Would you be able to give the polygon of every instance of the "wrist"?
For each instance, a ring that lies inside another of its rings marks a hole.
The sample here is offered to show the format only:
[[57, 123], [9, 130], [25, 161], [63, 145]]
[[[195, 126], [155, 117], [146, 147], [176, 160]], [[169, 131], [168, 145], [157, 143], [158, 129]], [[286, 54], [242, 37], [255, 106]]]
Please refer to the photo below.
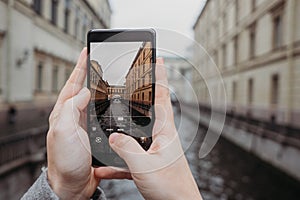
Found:
[[90, 196], [92, 196], [92, 194], [90, 195], [85, 192], [85, 189], [79, 188], [78, 189], [78, 185], [74, 184], [71, 184], [70, 182], [63, 179], [62, 176], [57, 175], [49, 170], [47, 172], [47, 177], [49, 185], [53, 191], [61, 200], [68, 199], [90, 199]]

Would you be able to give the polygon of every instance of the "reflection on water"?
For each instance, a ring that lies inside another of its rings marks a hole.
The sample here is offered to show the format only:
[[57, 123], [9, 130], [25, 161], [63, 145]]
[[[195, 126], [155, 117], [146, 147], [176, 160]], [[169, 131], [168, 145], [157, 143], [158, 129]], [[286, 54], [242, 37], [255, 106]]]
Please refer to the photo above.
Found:
[[218, 142], [211, 152], [203, 159], [199, 159], [198, 155], [202, 134], [205, 133], [205, 129], [200, 129], [194, 142], [186, 154], [191, 166], [195, 178], [204, 199], [235, 199], [239, 200], [246, 199], [248, 200], [253, 199], [300, 199], [300, 184], [285, 175], [281, 172], [248, 153], [224, 139], [220, 138]]

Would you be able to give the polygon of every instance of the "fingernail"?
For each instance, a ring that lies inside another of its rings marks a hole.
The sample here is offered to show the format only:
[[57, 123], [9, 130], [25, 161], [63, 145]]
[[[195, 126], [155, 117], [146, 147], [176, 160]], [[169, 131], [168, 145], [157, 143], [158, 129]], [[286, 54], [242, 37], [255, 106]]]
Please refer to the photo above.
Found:
[[87, 93], [88, 92], [90, 91], [85, 87], [84, 87], [79, 91], [78, 95], [82, 95]]
[[109, 137], [110, 143], [114, 143], [120, 135], [121, 134], [116, 133], [112, 133]]

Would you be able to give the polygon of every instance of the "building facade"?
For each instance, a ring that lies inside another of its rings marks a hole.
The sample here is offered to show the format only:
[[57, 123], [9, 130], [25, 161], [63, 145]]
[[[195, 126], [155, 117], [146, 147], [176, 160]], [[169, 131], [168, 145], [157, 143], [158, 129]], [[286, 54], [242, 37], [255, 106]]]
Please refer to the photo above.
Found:
[[188, 60], [188, 58], [174, 57], [164, 57], [164, 66], [166, 67], [167, 71], [168, 81], [168, 85], [170, 89], [170, 93], [171, 101], [173, 102], [177, 101], [187, 103], [191, 103], [193, 99], [194, 95], [193, 93], [192, 86], [193, 70], [192, 65]]
[[110, 87], [107, 81], [103, 80], [103, 72], [102, 68], [98, 62], [93, 60], [89, 62], [91, 62], [90, 77], [90, 88], [92, 96], [95, 101], [103, 101], [108, 100], [109, 90]]
[[0, 103], [4, 107], [6, 103], [23, 104], [29, 103], [40, 104], [49, 104], [49, 102], [54, 102], [60, 90], [69, 76], [76, 62], [81, 49], [85, 46], [87, 31], [92, 28], [108, 28], [110, 24], [111, 9], [107, 0], [35, 0], [0, 0]]
[[109, 98], [111, 99], [115, 98], [119, 98], [124, 99], [125, 95], [125, 86], [123, 85], [112, 85], [108, 88]]
[[[223, 79], [227, 98], [227, 110], [237, 115], [280, 124], [299, 127], [300, 121], [300, 35], [300, 24], [298, 20], [300, 17], [300, 1], [294, 0], [228, 0], [224, 1], [214, 0], [208, 0], [197, 20], [194, 26], [195, 39], [199, 44], [203, 46], [210, 56], [204, 55], [194, 54], [194, 60], [198, 70], [206, 76], [205, 80], [195, 73], [193, 80], [194, 87], [196, 88], [200, 104], [209, 104], [209, 93], [215, 93], [217, 97], [223, 84], [216, 80], [216, 71], [211, 69], [217, 67]], [[210, 63], [211, 58], [214, 62]]]
[[109, 105], [109, 90], [110, 86], [107, 81], [103, 79], [103, 71], [101, 66], [97, 61], [91, 60], [90, 63], [91, 66], [90, 71], [90, 79], [91, 103], [94, 106], [90, 107], [90, 113], [93, 115], [97, 114], [98, 115], [105, 111], [106, 109]]
[[135, 57], [131, 66], [126, 76], [125, 75], [126, 90], [125, 99], [129, 100], [129, 101], [134, 109], [139, 110], [143, 113], [147, 113], [147, 116], [150, 116], [149, 110], [152, 104], [152, 48], [150, 42], [144, 42], [138, 51], [136, 57]]

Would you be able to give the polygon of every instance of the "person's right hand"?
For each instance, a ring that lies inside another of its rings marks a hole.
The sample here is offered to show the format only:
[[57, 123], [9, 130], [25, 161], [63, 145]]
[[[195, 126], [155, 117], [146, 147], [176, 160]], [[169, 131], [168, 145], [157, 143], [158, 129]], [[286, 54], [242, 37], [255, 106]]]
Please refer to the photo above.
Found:
[[[139, 190], [145, 199], [202, 199], [196, 183], [193, 177], [181, 146], [177, 131], [175, 127], [172, 108], [170, 100], [169, 90], [167, 86], [167, 76], [162, 60], [157, 60], [156, 71], [155, 105], [155, 123], [153, 131], [153, 142], [148, 151], [144, 151], [142, 147], [131, 137], [123, 134], [113, 133], [109, 139], [110, 144], [114, 151], [125, 161], [128, 166], [134, 181]], [[97, 176], [98, 173], [96, 168], [95, 175]]]

